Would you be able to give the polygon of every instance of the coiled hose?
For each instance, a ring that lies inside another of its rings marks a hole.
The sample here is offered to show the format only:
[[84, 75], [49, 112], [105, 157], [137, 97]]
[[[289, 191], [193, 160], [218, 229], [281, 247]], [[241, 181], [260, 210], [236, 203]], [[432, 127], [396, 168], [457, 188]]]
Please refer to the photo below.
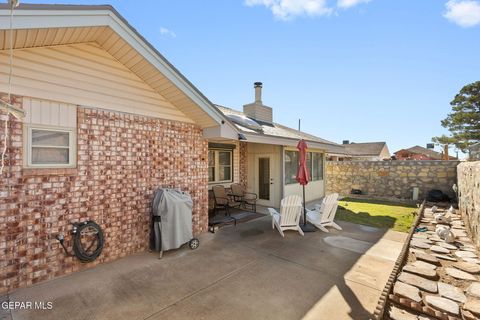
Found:
[[[65, 251], [67, 255], [73, 256], [77, 257], [80, 261], [85, 263], [94, 261], [101, 253], [103, 249], [104, 245], [104, 237], [103, 232], [101, 228], [98, 224], [93, 221], [86, 221], [79, 223], [75, 223], [72, 231], [73, 237], [73, 254], [69, 253], [67, 249], [64, 244], [64, 239], [63, 235], [58, 235], [57, 238]], [[84, 245], [82, 242], [82, 236], [91, 236], [92, 238], [88, 247], [84, 247]], [[96, 248], [92, 248], [96, 242]]]

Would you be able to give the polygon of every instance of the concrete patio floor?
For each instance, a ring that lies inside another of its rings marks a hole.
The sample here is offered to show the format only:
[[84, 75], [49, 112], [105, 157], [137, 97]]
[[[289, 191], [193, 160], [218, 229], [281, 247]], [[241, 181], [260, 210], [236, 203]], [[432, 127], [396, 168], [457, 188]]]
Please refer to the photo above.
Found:
[[9, 295], [10, 301], [53, 301], [53, 309], [42, 311], [18, 310], [11, 312], [14, 319], [214, 319], [368, 319], [376, 304], [406, 237], [403, 233], [340, 222], [343, 231], [307, 233], [303, 238], [296, 232], [288, 231], [283, 239], [276, 230], [272, 230], [270, 217], [264, 217], [235, 226], [224, 227], [215, 234], [202, 234], [200, 248], [194, 251], [186, 248], [165, 253], [163, 259], [159, 260], [156, 253], [140, 253], [103, 265], [28, 288], [16, 290]]

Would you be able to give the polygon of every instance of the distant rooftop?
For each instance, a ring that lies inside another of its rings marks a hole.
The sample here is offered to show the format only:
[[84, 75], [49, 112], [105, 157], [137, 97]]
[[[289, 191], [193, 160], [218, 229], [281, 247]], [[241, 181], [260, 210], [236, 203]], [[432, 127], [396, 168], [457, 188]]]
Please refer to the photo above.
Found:
[[345, 149], [347, 154], [353, 156], [379, 156], [381, 153], [386, 144], [386, 142], [373, 142], [357, 143], [353, 142], [348, 144], [344, 144]]
[[[396, 151], [395, 154], [396, 154], [401, 151], [405, 150], [415, 154], [421, 154], [426, 156], [432, 159], [438, 160], [442, 160], [443, 158], [442, 153], [416, 145], [416, 146], [409, 148]], [[452, 156], [448, 156], [450, 160], [456, 160], [457, 158]]]

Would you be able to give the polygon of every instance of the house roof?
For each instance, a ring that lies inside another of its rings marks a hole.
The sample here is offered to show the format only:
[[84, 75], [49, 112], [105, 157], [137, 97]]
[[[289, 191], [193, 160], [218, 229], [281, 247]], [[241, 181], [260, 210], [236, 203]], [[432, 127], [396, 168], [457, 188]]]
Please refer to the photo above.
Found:
[[[343, 152], [344, 150], [342, 145], [323, 139], [314, 135], [310, 134], [276, 123], [270, 123], [254, 120], [260, 125], [263, 130], [255, 130], [241, 125], [237, 123], [234, 123], [235, 127], [242, 133], [250, 137], [246, 140], [248, 141], [256, 142], [255, 137], [264, 137], [269, 139], [272, 143], [292, 146], [296, 146], [298, 140], [303, 139], [309, 142], [309, 146], [313, 148], [325, 149], [329, 152]], [[215, 105], [228, 119], [228, 115], [238, 115], [243, 117], [247, 117], [244, 113], [221, 105]]]
[[382, 151], [386, 145], [386, 142], [375, 142], [357, 143], [353, 143], [352, 141], [352, 143], [344, 145], [347, 154], [353, 156], [380, 156]]
[[[429, 149], [416, 145], [416, 146], [409, 148], [396, 151], [395, 154], [396, 154], [402, 151], [407, 151], [411, 153], [417, 154], [421, 154], [433, 159], [438, 160], [442, 160], [442, 153], [437, 152], [433, 150]], [[455, 157], [449, 156], [449, 159], [454, 160], [458, 159]]]
[[[202, 128], [218, 126], [224, 121], [224, 117], [202, 93], [169, 62], [110, 5], [62, 5], [22, 4], [14, 10], [14, 48], [18, 49], [89, 42], [95, 42], [119, 61], [190, 118]], [[8, 4], [0, 4], [0, 38], [7, 39], [9, 30], [10, 8]], [[0, 41], [0, 50], [8, 49], [9, 41]]]

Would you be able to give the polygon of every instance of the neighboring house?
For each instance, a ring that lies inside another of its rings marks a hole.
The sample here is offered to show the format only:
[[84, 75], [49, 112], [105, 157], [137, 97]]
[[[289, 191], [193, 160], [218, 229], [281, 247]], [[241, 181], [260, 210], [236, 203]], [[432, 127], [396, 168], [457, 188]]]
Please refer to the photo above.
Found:
[[[22, 5], [14, 11], [14, 62], [12, 88], [13, 105], [26, 111], [25, 119], [17, 120], [10, 116], [6, 168], [0, 179], [0, 251], [3, 263], [0, 267], [0, 292], [26, 286], [144, 250], [149, 247], [151, 204], [154, 190], [159, 187], [176, 187], [189, 192], [193, 199], [193, 228], [195, 234], [207, 231], [208, 222], [208, 187], [216, 183], [240, 182], [260, 195], [260, 204], [278, 206], [283, 196], [301, 191], [295, 180], [298, 156], [295, 147], [299, 139], [306, 139], [310, 147], [309, 164], [312, 170], [312, 181], [307, 188], [307, 200], [323, 197], [325, 190], [324, 158], [325, 152], [341, 152], [340, 145], [273, 123], [271, 109], [260, 103], [261, 86], [257, 85], [257, 98], [255, 103], [245, 106], [244, 110], [251, 120], [232, 110], [215, 106], [204, 96], [110, 6], [54, 5]], [[84, 264], [64, 253], [54, 236], [65, 233], [67, 246], [71, 247], [72, 222], [95, 220], [104, 229], [105, 247], [100, 257], [93, 263]], [[8, 91], [9, 55], [9, 41], [0, 41], [0, 98], [5, 99]], [[0, 6], [0, 39], [8, 39], [10, 22], [10, 8], [4, 4]], [[3, 141], [5, 113], [0, 112], [0, 141]]]
[[328, 156], [328, 160], [333, 161], [377, 161], [388, 160], [391, 156], [386, 142], [370, 142], [360, 143], [350, 142], [347, 140], [343, 140], [344, 153], [335, 154], [329, 153]]
[[[189, 192], [193, 199], [193, 226], [195, 234], [206, 231], [208, 226], [208, 173], [207, 169], [208, 143], [204, 133], [214, 139], [237, 139], [238, 131], [210, 101], [206, 98], [140, 35], [110, 6], [22, 5], [14, 11], [14, 62], [12, 88], [14, 105], [26, 111], [26, 117], [20, 121], [10, 117], [6, 168], [0, 179], [0, 254], [4, 263], [0, 266], [0, 292], [31, 284], [147, 249], [149, 245], [151, 203], [153, 191], [159, 187], [177, 187]], [[57, 234], [67, 234], [67, 245], [71, 245], [71, 223], [89, 219], [97, 221], [104, 230], [106, 246], [98, 260], [86, 265], [66, 255], [55, 238]], [[8, 91], [9, 41], [0, 41], [0, 97], [5, 99]], [[10, 12], [7, 5], [0, 5], [0, 39], [8, 39]], [[0, 112], [0, 146], [3, 142], [5, 113]]]
[[[407, 149], [402, 149], [394, 153], [396, 159], [399, 160], [443, 160], [443, 154], [430, 149], [425, 148], [418, 145]], [[449, 160], [457, 160], [456, 157], [449, 156]]]
[[243, 183], [249, 191], [258, 194], [260, 205], [279, 207], [281, 199], [288, 195], [295, 194], [302, 195], [302, 189], [295, 179], [298, 166], [298, 151], [296, 147], [300, 139], [305, 139], [308, 145], [307, 163], [310, 169], [311, 181], [306, 187], [306, 197], [307, 201], [324, 197], [326, 177], [324, 173], [325, 159], [326, 152], [339, 152], [343, 150], [342, 146], [309, 134], [284, 126], [273, 121], [273, 111], [271, 107], [263, 105], [261, 98], [263, 84], [257, 81], [254, 85], [255, 93], [255, 102], [243, 106], [243, 112], [217, 105], [218, 109], [234, 124], [240, 133], [240, 141], [236, 140], [229, 141], [209, 139], [209, 185], [222, 184], [228, 186], [233, 182]]

